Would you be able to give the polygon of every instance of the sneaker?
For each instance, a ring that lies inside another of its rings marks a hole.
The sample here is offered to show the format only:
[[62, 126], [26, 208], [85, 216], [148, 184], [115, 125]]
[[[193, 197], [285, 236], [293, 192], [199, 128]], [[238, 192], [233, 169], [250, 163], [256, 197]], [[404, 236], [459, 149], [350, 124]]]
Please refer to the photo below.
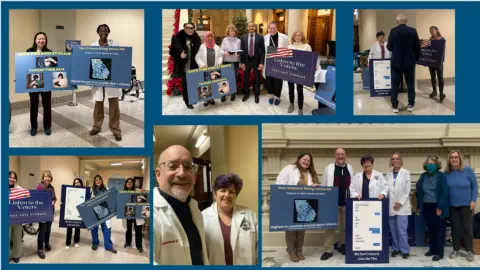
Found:
[[50, 244], [45, 244], [45, 250], [50, 251], [52, 250], [50, 249], [52, 249]]
[[75, 246], [73, 247], [78, 248], [79, 246], [79, 244], [77, 243], [73, 245]]
[[19, 263], [20, 259], [21, 258], [13, 258], [13, 260], [15, 263]]
[[394, 250], [391, 254], [391, 257], [395, 257], [400, 254], [402, 253], [399, 251]]
[[132, 246], [129, 244], [124, 244], [124, 248], [127, 248]]
[[455, 250], [453, 250], [451, 254], [449, 256], [450, 259], [456, 259], [458, 257], [459, 253], [459, 251]]
[[293, 262], [299, 262], [299, 259], [297, 255], [296, 256], [296, 252], [290, 252], [289, 255], [290, 260]]
[[302, 255], [302, 251], [297, 251], [296, 254], [299, 260], [305, 260], [305, 258], [303, 254]]
[[443, 257], [443, 256], [435, 255], [432, 259], [432, 261], [438, 261], [444, 258]]
[[52, 132], [50, 128], [46, 128], [44, 131], [47, 136], [50, 136]]
[[97, 250], [98, 249], [98, 245], [92, 245], [92, 250]]
[[402, 258], [404, 259], [408, 259], [409, 257], [409, 253], [404, 253], [406, 254], [402, 254]]
[[139, 253], [143, 253], [143, 249], [141, 248], [139, 249], [138, 250]]
[[333, 256], [333, 253], [324, 252], [321, 257], [320, 259], [323, 261], [327, 260]]
[[413, 112], [414, 108], [414, 105], [408, 105], [407, 107], [407, 111], [412, 112]]
[[393, 113], [399, 113], [399, 109], [397, 108], [393, 108]]
[[117, 253], [117, 250], [116, 249], [112, 247], [109, 251], [115, 254]]
[[292, 113], [294, 109], [294, 104], [290, 103], [290, 104], [287, 111], [288, 113]]
[[71, 247], [69, 246], [65, 246], [65, 249], [69, 249]]
[[43, 250], [39, 250], [38, 249], [37, 254], [41, 259], [45, 259], [45, 255]]
[[299, 109], [298, 111], [298, 115], [303, 115], [303, 109]]
[[474, 262], [474, 253], [471, 251], [470, 250], [467, 254], [466, 259], [468, 262]]
[[30, 132], [31, 136], [36, 136], [37, 134], [37, 128], [32, 128]]

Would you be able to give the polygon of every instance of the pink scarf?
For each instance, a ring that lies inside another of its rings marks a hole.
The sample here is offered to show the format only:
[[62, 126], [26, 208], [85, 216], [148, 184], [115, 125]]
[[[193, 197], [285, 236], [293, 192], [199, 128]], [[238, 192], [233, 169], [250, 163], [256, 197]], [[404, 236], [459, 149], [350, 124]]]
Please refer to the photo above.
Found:
[[[205, 44], [207, 48], [212, 49], [214, 48], [215, 44], [214, 36], [212, 32], [208, 31], [209, 32], [205, 32], [203, 39], [204, 43]], [[207, 38], [209, 35], [213, 35], [211, 36], [213, 37], [211, 42], [209, 42], [208, 43]]]

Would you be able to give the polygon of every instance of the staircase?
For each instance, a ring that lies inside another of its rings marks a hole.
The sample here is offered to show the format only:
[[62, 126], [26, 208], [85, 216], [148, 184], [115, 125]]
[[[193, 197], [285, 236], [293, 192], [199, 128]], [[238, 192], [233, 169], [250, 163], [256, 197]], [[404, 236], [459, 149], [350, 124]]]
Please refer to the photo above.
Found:
[[169, 51], [168, 47], [170, 44], [174, 28], [173, 25], [175, 21], [174, 15], [176, 10], [172, 9], [163, 9], [162, 12], [162, 94], [166, 94], [167, 89], [166, 85], [170, 77], [167, 70], [168, 66]]

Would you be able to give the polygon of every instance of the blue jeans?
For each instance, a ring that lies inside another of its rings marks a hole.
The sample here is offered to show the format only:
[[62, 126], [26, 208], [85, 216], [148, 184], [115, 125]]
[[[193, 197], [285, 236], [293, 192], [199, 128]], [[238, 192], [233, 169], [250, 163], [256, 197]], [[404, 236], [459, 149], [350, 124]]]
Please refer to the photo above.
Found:
[[397, 215], [395, 216], [390, 216], [389, 219], [390, 231], [392, 235], [392, 249], [395, 251], [399, 251], [403, 254], [409, 254], [410, 248], [408, 242], [408, 235], [407, 231], [408, 225], [408, 216], [403, 216]]
[[[101, 225], [103, 237], [104, 237], [104, 245], [106, 250], [110, 250], [113, 248], [113, 244], [111, 240], [111, 229], [109, 229], [106, 224], [107, 223], [102, 223]], [[98, 234], [98, 225], [91, 230], [92, 238], [92, 244], [98, 246], [100, 242], [99, 243]]]

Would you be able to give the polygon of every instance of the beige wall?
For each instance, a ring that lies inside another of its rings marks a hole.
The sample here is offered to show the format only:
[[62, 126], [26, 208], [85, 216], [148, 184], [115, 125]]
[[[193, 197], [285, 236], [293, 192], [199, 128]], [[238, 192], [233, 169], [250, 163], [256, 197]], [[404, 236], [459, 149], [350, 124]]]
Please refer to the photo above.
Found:
[[13, 171], [17, 173], [17, 177], [19, 177], [20, 167], [19, 162], [20, 164], [20, 161], [19, 156], [9, 156], [9, 171]]
[[271, 10], [258, 9], [254, 9], [252, 12], [252, 14], [253, 22], [259, 26], [259, 24], [263, 24], [263, 35], [266, 35], [268, 32], [268, 23], [272, 21], [273, 19], [273, 15]]

